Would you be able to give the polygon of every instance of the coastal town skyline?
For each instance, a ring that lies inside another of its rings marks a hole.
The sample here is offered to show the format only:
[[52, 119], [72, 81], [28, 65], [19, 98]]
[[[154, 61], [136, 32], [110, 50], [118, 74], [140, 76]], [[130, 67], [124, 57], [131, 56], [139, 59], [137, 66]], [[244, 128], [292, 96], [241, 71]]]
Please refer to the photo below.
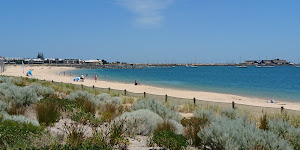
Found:
[[93, 59], [102, 58], [111, 62], [116, 61], [135, 63], [219, 63], [242, 62], [248, 60], [257, 60], [281, 58], [297, 64], [298, 62], [300, 48], [298, 43], [300, 32], [299, 26], [300, 22], [299, 1], [291, 1], [286, 2], [278, 1], [245, 1], [241, 2], [231, 1], [212, 1], [150, 0], [146, 1], [130, 0], [92, 1], [87, 2], [79, 1], [30, 1], [0, 1], [0, 12], [5, 15], [0, 16], [1, 21], [0, 50], [3, 57], [16, 57], [33, 58], [37, 52], [44, 52], [47, 58], [68, 58]]

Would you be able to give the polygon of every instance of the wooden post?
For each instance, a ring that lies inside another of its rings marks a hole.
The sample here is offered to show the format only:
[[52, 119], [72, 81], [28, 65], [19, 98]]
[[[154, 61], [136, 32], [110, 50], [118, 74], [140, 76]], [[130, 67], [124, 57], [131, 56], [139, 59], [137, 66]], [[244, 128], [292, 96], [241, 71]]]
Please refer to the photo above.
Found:
[[193, 101], [195, 106], [196, 104], [196, 100], [194, 96]]
[[167, 103], [167, 97], [169, 96], [165, 95], [165, 103]]
[[110, 88], [109, 86], [108, 91], [110, 94]]
[[52, 84], [54, 82], [52, 79]]
[[126, 93], [126, 88], [124, 91], [124, 95], [126, 96], [127, 92]]
[[233, 100], [232, 104], [232, 108], [235, 109], [235, 104]]
[[281, 107], [281, 113], [285, 112], [284, 111], [284, 107], [282, 105]]
[[146, 98], [146, 92], [144, 92], [144, 98]]
[[93, 86], [93, 90], [95, 88], [94, 84]]
[[81, 84], [81, 88], [83, 91], [83, 84]]

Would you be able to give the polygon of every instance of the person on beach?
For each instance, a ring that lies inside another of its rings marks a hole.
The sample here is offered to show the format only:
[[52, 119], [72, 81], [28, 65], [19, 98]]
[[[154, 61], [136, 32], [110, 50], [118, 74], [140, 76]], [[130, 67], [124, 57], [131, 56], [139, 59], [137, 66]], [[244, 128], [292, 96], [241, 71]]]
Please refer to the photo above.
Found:
[[98, 77], [99, 76], [95, 75], [95, 83], [97, 81]]
[[136, 85], [140, 85], [140, 83], [136, 82], [136, 79], [134, 83]]
[[80, 78], [83, 83], [84, 81], [84, 76], [82, 74]]

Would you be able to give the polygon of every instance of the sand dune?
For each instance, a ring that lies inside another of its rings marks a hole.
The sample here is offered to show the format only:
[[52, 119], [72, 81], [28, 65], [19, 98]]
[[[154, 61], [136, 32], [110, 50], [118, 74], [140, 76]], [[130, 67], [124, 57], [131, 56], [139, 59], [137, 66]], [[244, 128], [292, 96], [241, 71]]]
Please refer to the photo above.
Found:
[[[193, 98], [209, 101], [216, 102], [232, 103], [232, 101], [238, 104], [242, 104], [255, 106], [266, 107], [280, 108], [282, 105], [285, 108], [295, 110], [300, 110], [300, 103], [295, 102], [281, 101], [275, 101], [278, 103], [269, 103], [265, 102], [270, 100], [258, 98], [241, 96], [229, 94], [225, 94], [209, 92], [195, 91], [166, 88], [157, 87], [145, 85], [140, 85], [136, 86], [132, 83], [133, 84], [115, 82], [101, 81], [101, 78], [96, 82], [90, 79], [86, 79], [85, 82], [73, 82], [74, 77], [69, 75], [69, 72], [66, 70], [72, 70], [76, 68], [64, 67], [59, 67], [37, 66], [25, 66], [24, 73], [23, 72], [23, 68], [20, 66], [7, 66], [7, 70], [0, 74], [4, 75], [15, 76], [21, 76], [25, 77], [28, 70], [33, 70], [33, 77], [38, 79], [45, 80], [68, 83], [78, 84], [82, 84], [88, 86], [93, 86], [102, 88], [106, 88], [110, 87], [112, 89], [124, 90], [125, 89], [130, 92], [138, 93], [142, 93], [144, 92], [152, 94], [161, 95], [166, 95], [175, 97], [192, 99]], [[66, 71], [66, 75], [59, 73]]]

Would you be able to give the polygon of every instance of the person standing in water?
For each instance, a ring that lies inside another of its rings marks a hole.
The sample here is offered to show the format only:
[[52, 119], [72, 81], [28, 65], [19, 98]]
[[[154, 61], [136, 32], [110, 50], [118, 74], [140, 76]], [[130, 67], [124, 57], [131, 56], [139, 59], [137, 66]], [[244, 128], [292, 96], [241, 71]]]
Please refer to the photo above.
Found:
[[97, 81], [98, 77], [99, 76], [95, 75], [95, 83]]

